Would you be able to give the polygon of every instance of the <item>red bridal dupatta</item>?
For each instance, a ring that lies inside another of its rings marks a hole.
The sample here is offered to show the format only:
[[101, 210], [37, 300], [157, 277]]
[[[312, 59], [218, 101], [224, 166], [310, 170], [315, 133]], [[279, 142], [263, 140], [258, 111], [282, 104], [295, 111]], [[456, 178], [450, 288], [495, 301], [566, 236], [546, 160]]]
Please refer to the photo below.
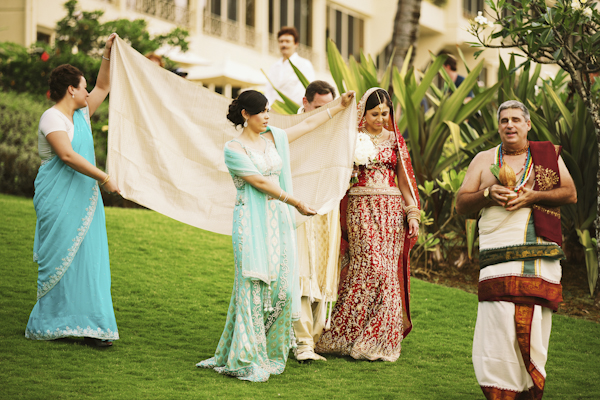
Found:
[[[405, 218], [404, 225], [405, 223], [404, 236], [400, 239], [404, 241], [403, 251], [398, 261], [398, 271], [397, 276], [400, 284], [402, 295], [402, 305], [404, 318], [403, 325], [403, 337], [406, 337], [412, 329], [412, 323], [410, 315], [410, 251], [417, 241], [417, 237], [410, 239], [408, 236], [408, 225]], [[409, 153], [403, 137], [399, 132], [395, 121], [393, 109], [390, 107], [390, 115], [388, 123], [385, 127], [388, 131], [393, 131], [397, 137], [398, 152], [397, 156], [398, 162], [402, 162], [403, 169], [413, 197], [420, 209], [420, 199], [418, 193], [418, 188]], [[347, 274], [349, 262], [349, 251], [348, 232], [346, 216], [349, 195], [347, 192], [340, 204], [340, 219], [342, 234], [340, 249], [340, 257], [342, 261], [342, 269], [340, 279], [340, 287]], [[364, 127], [364, 122], [362, 119], [366, 112], [366, 104], [367, 100], [372, 93], [380, 88], [375, 87], [368, 90], [361, 99], [358, 105], [358, 112], [357, 117], [359, 130]]]

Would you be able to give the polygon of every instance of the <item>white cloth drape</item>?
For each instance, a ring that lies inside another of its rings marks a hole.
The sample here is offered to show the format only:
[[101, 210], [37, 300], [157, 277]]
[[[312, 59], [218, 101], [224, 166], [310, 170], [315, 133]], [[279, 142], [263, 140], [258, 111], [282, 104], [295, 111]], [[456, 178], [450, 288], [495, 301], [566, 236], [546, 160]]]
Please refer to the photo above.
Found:
[[[112, 48], [110, 73], [111, 83], [107, 169], [112, 179], [116, 179], [123, 197], [182, 222], [209, 231], [230, 235], [236, 190], [225, 165], [223, 151], [225, 143], [240, 134], [226, 118], [230, 100], [184, 79], [156, 65], [134, 50], [118, 37]], [[339, 203], [347, 188], [350, 178], [356, 134], [356, 107], [352, 105], [319, 128], [290, 144], [294, 194], [324, 215]], [[272, 114], [269, 124], [284, 129], [325, 108], [307, 114], [288, 116]], [[297, 214], [297, 224], [307, 220]], [[339, 99], [328, 106], [336, 105]]]

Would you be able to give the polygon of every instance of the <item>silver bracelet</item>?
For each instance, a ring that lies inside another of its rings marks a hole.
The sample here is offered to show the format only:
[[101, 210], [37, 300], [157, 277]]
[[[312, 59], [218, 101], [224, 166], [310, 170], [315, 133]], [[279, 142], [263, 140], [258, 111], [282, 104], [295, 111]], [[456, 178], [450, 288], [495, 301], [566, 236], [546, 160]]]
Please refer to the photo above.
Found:
[[327, 112], [330, 120], [331, 118], [332, 120], [332, 116], [329, 108], [327, 108]]
[[102, 55], [102, 59], [109, 61], [110, 61], [110, 59]]
[[281, 200], [281, 198], [283, 194], [283, 190], [281, 188], [280, 194], [278, 198], [278, 200]]

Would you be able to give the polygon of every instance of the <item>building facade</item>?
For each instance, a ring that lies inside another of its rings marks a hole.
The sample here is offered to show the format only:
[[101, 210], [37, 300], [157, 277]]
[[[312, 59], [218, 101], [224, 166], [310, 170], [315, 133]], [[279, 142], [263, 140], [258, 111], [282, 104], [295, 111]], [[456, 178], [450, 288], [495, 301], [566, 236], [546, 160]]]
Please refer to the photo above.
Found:
[[[148, 22], [149, 31], [154, 34], [168, 32], [178, 25], [190, 31], [190, 55], [206, 63], [191, 61], [190, 57], [177, 59], [190, 73], [189, 77], [194, 79], [194, 69], [202, 73], [202, 64], [212, 63], [212, 74], [217, 75], [219, 70], [223, 70], [223, 76], [209, 80], [205, 70], [197, 80], [216, 91], [234, 97], [241, 87], [261, 86], [264, 82], [261, 71], [266, 71], [279, 57], [276, 35], [280, 27], [292, 25], [298, 29], [300, 36], [299, 54], [312, 61], [318, 79], [332, 80], [327, 68], [326, 45], [328, 38], [332, 38], [345, 58], [362, 52], [381, 59], [389, 47], [398, 0], [125, 0], [78, 0], [81, 10], [105, 10], [103, 20], [145, 18]], [[457, 46], [463, 53], [471, 67], [478, 63], [473, 57], [475, 50], [466, 43], [474, 40], [466, 30], [469, 21], [484, 7], [484, 0], [448, 0], [444, 6], [438, 6], [424, 0], [421, 7], [420, 32], [414, 65], [418, 68], [424, 68], [430, 60], [430, 52], [436, 54], [443, 49], [457, 55]], [[38, 41], [53, 42], [56, 22], [65, 16], [64, 0], [3, 0], [0, 6], [0, 41], [11, 41], [27, 46]], [[498, 50], [486, 50], [482, 56], [485, 60], [485, 67], [480, 79], [482, 84], [489, 85], [496, 81], [498, 61]], [[241, 68], [253, 79], [228, 78], [229, 71]], [[466, 73], [459, 62], [459, 73]], [[551, 74], [556, 70], [545, 66]]]

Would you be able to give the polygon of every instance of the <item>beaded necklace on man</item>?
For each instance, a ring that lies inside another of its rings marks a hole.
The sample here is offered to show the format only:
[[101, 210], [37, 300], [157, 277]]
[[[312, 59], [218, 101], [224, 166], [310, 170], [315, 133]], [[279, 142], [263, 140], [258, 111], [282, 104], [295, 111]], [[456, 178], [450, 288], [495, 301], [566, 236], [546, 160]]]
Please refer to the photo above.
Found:
[[518, 150], [517, 152], [505, 152], [501, 143], [497, 149], [495, 156], [495, 163], [500, 169], [504, 163], [503, 154], [510, 155], [517, 155], [522, 154], [527, 150], [527, 156], [523, 168], [516, 175], [520, 174], [523, 170], [525, 171], [522, 176], [518, 184], [515, 186], [514, 191], [519, 192], [529, 179], [533, 170], [533, 163], [530, 150], [528, 144], [525, 149]]

